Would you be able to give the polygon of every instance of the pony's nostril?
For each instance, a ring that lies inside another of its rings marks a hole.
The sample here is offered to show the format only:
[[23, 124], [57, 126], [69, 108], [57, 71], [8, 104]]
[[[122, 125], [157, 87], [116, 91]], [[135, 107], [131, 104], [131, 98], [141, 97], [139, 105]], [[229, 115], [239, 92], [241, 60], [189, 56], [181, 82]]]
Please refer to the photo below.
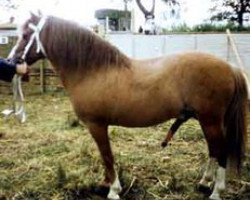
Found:
[[24, 59], [20, 58], [19, 57], [16, 61], [17, 64], [21, 64], [25, 62]]
[[21, 64], [25, 62], [24, 59], [20, 58], [13, 58], [9, 59], [10, 62], [14, 64]]

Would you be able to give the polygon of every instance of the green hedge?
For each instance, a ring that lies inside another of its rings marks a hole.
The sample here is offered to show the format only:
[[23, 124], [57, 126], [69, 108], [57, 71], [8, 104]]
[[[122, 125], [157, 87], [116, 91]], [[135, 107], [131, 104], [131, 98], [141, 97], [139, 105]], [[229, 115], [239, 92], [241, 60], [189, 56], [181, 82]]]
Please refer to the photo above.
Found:
[[163, 33], [176, 32], [176, 33], [181, 32], [218, 32], [224, 32], [228, 29], [233, 32], [250, 32], [250, 26], [246, 27], [239, 27], [232, 23], [230, 23], [223, 25], [218, 25], [210, 23], [207, 23], [196, 25], [192, 27], [187, 26], [185, 23], [177, 26], [172, 26], [171, 29], [163, 29]]

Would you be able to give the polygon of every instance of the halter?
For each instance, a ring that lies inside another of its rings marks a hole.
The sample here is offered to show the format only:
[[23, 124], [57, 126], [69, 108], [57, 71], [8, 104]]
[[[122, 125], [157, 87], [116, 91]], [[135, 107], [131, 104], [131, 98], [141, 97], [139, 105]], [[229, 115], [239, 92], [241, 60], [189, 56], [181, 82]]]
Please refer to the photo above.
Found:
[[37, 25], [32, 24], [34, 23], [30, 23], [29, 22], [28, 27], [34, 31], [32, 35], [31, 36], [29, 41], [25, 47], [23, 54], [21, 58], [24, 60], [25, 60], [26, 56], [32, 45], [35, 39], [37, 46], [36, 53], [42, 52], [42, 53], [46, 58], [47, 56], [47, 55], [39, 37], [40, 33], [46, 22], [47, 17], [42, 17]]

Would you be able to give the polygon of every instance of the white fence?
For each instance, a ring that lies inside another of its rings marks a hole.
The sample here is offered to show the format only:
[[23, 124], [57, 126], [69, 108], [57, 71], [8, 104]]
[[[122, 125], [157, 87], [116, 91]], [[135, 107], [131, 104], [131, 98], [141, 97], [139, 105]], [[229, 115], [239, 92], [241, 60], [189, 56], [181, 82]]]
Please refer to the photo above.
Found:
[[[111, 34], [106, 36], [109, 41], [116, 46], [123, 52], [127, 55], [131, 57], [140, 59], [143, 58], [149, 58], [181, 52], [185, 51], [196, 50], [210, 53], [229, 61], [235, 65], [237, 65], [236, 61], [235, 56], [230, 49], [228, 45], [227, 34], [186, 34], [164, 35], [144, 35], [122, 34]], [[246, 66], [246, 70], [250, 72], [250, 34], [232, 34], [236, 42], [239, 52], [241, 58], [243, 62], [244, 66]]]

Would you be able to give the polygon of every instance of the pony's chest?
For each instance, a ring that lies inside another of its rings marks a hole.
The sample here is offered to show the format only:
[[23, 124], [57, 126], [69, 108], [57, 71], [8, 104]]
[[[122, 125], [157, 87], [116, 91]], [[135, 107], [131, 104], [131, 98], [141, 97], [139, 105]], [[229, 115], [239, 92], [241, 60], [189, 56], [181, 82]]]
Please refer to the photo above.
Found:
[[84, 82], [69, 92], [70, 94], [70, 98], [74, 108], [77, 114], [83, 116], [96, 116], [103, 117], [109, 115], [109, 114], [115, 106], [119, 100], [120, 98], [125, 99], [121, 96], [127, 96], [126, 91], [128, 91], [129, 90], [122, 91], [122, 88], [118, 86], [118, 83], [111, 83], [110, 81], [104, 80], [102, 81], [97, 79], [94, 81]]

